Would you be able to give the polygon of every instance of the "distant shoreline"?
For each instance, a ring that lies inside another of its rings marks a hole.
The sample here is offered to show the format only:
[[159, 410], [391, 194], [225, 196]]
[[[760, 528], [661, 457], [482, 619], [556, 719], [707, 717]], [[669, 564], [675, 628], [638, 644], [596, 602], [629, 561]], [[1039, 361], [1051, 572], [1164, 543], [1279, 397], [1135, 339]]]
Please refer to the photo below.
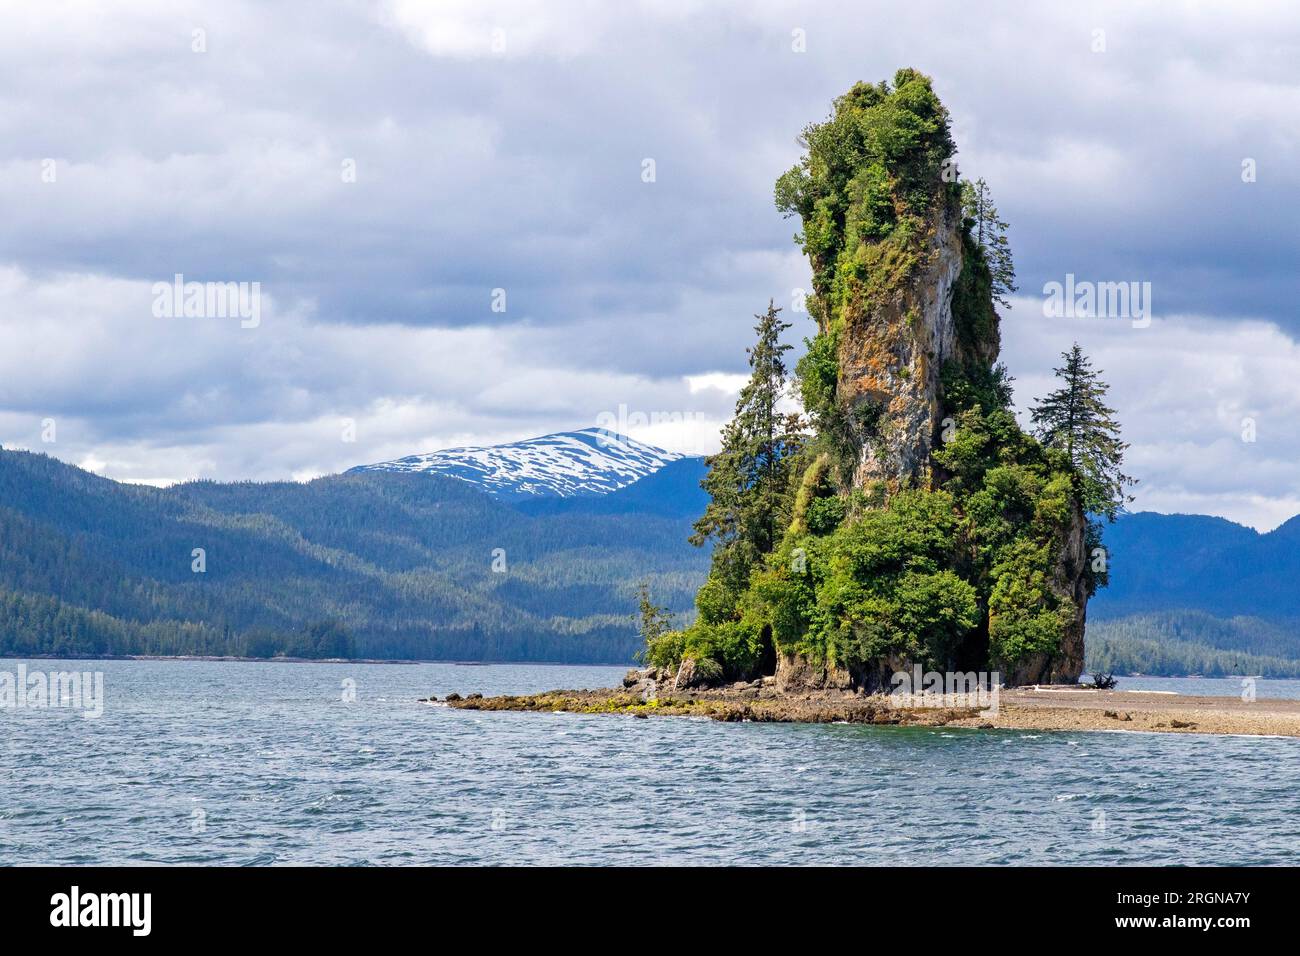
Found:
[[704, 717], [723, 722], [846, 723], [996, 730], [1147, 732], [1300, 738], [1300, 700], [1285, 698], [1204, 697], [1158, 692], [1099, 690], [1070, 686], [1016, 688], [1000, 691], [996, 706], [901, 706], [887, 695], [836, 691], [785, 694], [762, 682], [705, 690], [678, 690], [641, 683], [599, 690], [560, 690], [531, 695], [490, 697], [449, 695], [443, 702], [431, 697], [428, 702], [463, 710], [554, 712], [620, 715], [635, 717], [666, 716]]
[[[92, 660], [115, 661], [180, 661], [205, 662], [278, 663], [385, 664], [452, 664], [458, 666], [512, 666], [516, 665], [626, 668], [632, 666], [632, 662], [592, 662], [501, 660], [484, 661], [453, 659], [324, 658], [223, 656], [219, 655], [112, 655], [0, 654], [0, 660]], [[1300, 679], [1288, 677], [1272, 677], [1265, 675], [1228, 675], [1125, 673], [1115, 672], [1113, 676], [1124, 679], [1233, 680], [1252, 679], [1285, 681]]]
[[580, 663], [557, 661], [484, 661], [441, 659], [391, 659], [345, 658], [259, 657], [208, 655], [108, 655], [0, 654], [0, 660], [133, 661], [177, 662], [297, 663], [316, 664], [398, 664], [405, 665], [428, 664], [451, 664], [457, 666], [510, 666], [517, 665], [627, 668], [628, 662], [609, 663]]

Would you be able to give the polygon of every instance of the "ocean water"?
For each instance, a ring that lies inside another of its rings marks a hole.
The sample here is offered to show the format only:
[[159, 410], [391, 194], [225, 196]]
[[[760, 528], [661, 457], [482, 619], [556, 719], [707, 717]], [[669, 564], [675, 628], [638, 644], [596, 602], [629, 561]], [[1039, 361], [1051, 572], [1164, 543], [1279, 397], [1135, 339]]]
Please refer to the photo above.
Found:
[[[88, 720], [70, 706], [0, 710], [0, 859], [19, 864], [942, 864], [1300, 864], [1300, 741], [1288, 739], [1111, 733], [992, 731], [829, 725], [719, 724], [708, 720], [455, 711], [418, 702], [429, 694], [530, 692], [558, 687], [605, 687], [621, 677], [623, 668], [516, 665], [493, 666], [135, 661], [0, 661], [0, 672], [78, 670], [103, 672], [103, 716]], [[1238, 694], [1240, 681], [1121, 679], [1121, 688]], [[1300, 696], [1300, 682], [1259, 681], [1259, 695]]]
[[[1119, 677], [1117, 691], [1150, 691], [1196, 696], [1215, 696], [1238, 697], [1243, 694], [1245, 678], [1175, 678], [1153, 677]], [[1300, 680], [1292, 679], [1268, 680], [1252, 678], [1253, 686], [1257, 698], [1275, 698], [1300, 699]]]

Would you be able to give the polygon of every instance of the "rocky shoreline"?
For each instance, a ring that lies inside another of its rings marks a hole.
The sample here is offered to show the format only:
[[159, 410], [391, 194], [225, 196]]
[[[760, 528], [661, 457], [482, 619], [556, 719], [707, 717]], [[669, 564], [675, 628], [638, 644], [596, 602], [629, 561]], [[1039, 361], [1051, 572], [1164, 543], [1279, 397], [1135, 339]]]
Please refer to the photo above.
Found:
[[845, 723], [985, 729], [1027, 729], [1049, 731], [1123, 731], [1300, 737], [1300, 700], [1197, 697], [1147, 692], [1094, 690], [1075, 686], [1025, 687], [999, 691], [995, 707], [983, 706], [961, 697], [936, 700], [934, 706], [904, 706], [887, 695], [838, 690], [794, 692], [778, 689], [771, 678], [719, 688], [676, 688], [672, 681], [660, 681], [656, 672], [632, 670], [618, 688], [547, 691], [539, 694], [494, 697], [449, 695], [440, 701], [434, 696], [428, 701], [463, 710], [617, 714], [641, 718], [653, 716], [693, 716], [728, 722]]

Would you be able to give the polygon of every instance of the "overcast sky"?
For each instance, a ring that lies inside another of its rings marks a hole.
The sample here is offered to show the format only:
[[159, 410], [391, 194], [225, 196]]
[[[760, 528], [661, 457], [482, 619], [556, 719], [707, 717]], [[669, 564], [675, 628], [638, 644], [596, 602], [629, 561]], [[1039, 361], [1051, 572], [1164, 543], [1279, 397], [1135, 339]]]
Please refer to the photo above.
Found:
[[[1077, 339], [1105, 372], [1129, 440], [1140, 509], [1219, 514], [1266, 530], [1300, 511], [1300, 16], [1286, 4], [968, 3], [573, 2], [61, 2], [0, 6], [0, 444], [38, 449], [123, 481], [308, 478], [364, 463], [456, 445], [510, 440], [622, 418], [633, 436], [682, 452], [709, 452], [730, 409], [756, 312], [808, 285], [808, 270], [771, 198], [774, 178], [798, 159], [797, 133], [855, 81], [888, 79], [900, 65], [927, 71], [952, 114], [962, 174], [987, 179], [1010, 230], [1021, 288], [1003, 323], [1004, 350], [1022, 408], [1046, 390], [1057, 354]], [[1151, 282], [1154, 320], [1145, 329], [1119, 318], [1045, 318], [1043, 285], [1070, 274], [1081, 280]], [[157, 288], [179, 273], [188, 281], [261, 283], [259, 318], [157, 316]]]

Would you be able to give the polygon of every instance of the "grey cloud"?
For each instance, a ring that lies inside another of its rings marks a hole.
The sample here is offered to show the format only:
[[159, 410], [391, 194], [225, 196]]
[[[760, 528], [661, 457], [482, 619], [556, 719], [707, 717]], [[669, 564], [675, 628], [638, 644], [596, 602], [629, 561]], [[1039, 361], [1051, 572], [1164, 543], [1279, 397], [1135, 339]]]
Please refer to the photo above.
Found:
[[[1268, 352], [1293, 355], [1296, 293], [1300, 19], [1284, 5], [1183, 6], [896, 3], [529, 4], [504, 2], [261, 4], [138, 1], [101, 9], [52, 3], [39, 15], [0, 13], [0, 305], [7, 352], [0, 356], [0, 440], [29, 443], [43, 409], [76, 425], [69, 458], [92, 454], [121, 477], [285, 477], [458, 443], [506, 439], [580, 425], [619, 404], [726, 418], [725, 395], [688, 391], [682, 376], [743, 371], [754, 311], [807, 283], [807, 269], [790, 240], [797, 227], [772, 208], [772, 180], [798, 157], [797, 133], [855, 80], [882, 80], [906, 64], [929, 71], [953, 113], [963, 172], [988, 178], [1012, 231], [1024, 296], [1007, 325], [1006, 352], [1023, 384], [1039, 381], [1077, 329], [1023, 322], [1044, 282], [1063, 277], [1151, 280], [1162, 331], [1144, 338], [1094, 337], [1124, 407], [1151, 502], [1199, 502], [1247, 515], [1251, 500], [1289, 501], [1300, 474], [1261, 436], [1252, 465], [1236, 469], [1225, 407], [1256, 407], [1270, 442], [1295, 439], [1291, 405], [1267, 377], [1294, 374], [1262, 365]], [[178, 271], [193, 279], [260, 281], [274, 305], [257, 337], [142, 321], [134, 295]], [[1207, 381], [1204, 394], [1177, 386], [1206, 367], [1186, 350], [1202, 346], [1240, 357], [1249, 374]], [[341, 448], [333, 438], [341, 414], [364, 423], [357, 445]], [[1244, 318], [1275, 324], [1275, 333], [1237, 333]], [[190, 52], [193, 28], [207, 30], [208, 53]], [[41, 182], [40, 161], [57, 159], [58, 182]], [[506, 314], [488, 308], [495, 287], [508, 290]], [[790, 51], [792, 29], [806, 30], [808, 53]], [[1244, 157], [1257, 160], [1258, 182], [1240, 181]], [[794, 343], [810, 330], [804, 318], [790, 313]], [[657, 182], [640, 181], [644, 158], [656, 160]], [[1106, 53], [1089, 50], [1095, 28], [1106, 29]], [[343, 160], [356, 160], [357, 182], [341, 181]], [[491, 52], [493, 28], [504, 29], [505, 52]]]

